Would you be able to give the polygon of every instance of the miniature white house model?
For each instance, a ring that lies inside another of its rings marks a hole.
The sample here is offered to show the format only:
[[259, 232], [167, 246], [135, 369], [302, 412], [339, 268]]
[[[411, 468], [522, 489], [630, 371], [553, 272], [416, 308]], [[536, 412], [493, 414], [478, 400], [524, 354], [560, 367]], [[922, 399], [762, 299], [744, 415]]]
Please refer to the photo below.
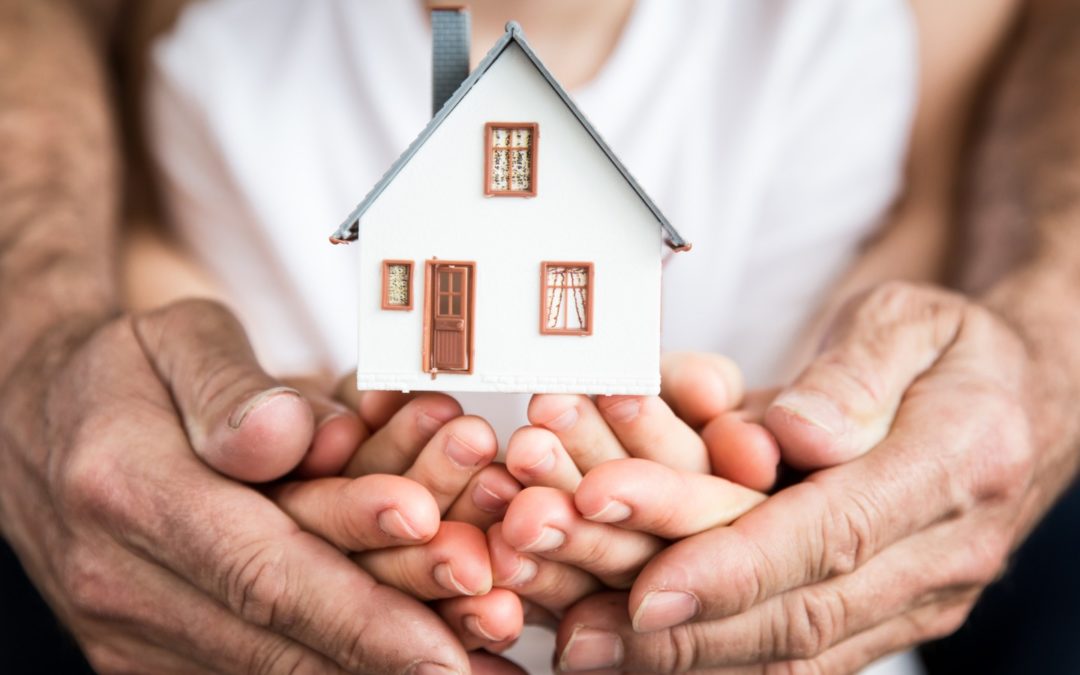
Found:
[[521, 28], [514, 21], [472, 73], [468, 73], [468, 14], [458, 10], [433, 11], [434, 116], [428, 125], [330, 238], [333, 242], [356, 241], [359, 255], [359, 341], [357, 383], [359, 389], [650, 394], [659, 393], [661, 263], [664, 247], [686, 251], [690, 245], [675, 231], [526, 43]]

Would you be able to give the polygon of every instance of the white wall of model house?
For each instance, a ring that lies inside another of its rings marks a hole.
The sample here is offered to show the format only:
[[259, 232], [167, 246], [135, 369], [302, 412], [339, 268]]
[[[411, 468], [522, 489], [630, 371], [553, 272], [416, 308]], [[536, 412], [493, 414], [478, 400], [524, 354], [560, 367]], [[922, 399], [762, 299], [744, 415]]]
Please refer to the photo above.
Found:
[[[659, 357], [662, 231], [658, 221], [518, 46], [511, 43], [364, 214], [359, 224], [359, 342], [357, 379], [359, 389], [653, 394], [659, 392]], [[434, 380], [422, 367], [425, 261], [434, 258], [476, 262], [472, 374], [440, 372]], [[486, 122], [536, 122], [539, 126], [535, 173], [536, 197], [485, 197], [484, 127]], [[593, 262], [592, 335], [541, 335], [541, 261]], [[382, 262], [388, 259], [414, 261], [411, 311], [382, 310]]]

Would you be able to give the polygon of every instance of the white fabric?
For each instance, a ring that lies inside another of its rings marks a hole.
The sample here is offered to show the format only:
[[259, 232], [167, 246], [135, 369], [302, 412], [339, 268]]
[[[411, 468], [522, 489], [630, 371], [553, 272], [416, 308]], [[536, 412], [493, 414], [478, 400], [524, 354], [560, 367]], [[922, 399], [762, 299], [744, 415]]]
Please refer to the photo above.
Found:
[[[912, 20], [904, 0], [756, 0], [747, 2], [640, 0], [612, 57], [592, 83], [571, 94], [678, 230], [694, 244], [692, 252], [672, 256], [665, 265], [663, 342], [667, 349], [713, 350], [736, 358], [753, 384], [770, 383], [785, 375], [785, 358], [813, 310], [891, 205], [899, 187], [915, 96], [915, 45]], [[174, 226], [227, 289], [264, 362], [276, 371], [347, 370], [355, 360], [355, 254], [327, 244], [327, 236], [419, 132], [430, 114], [430, 40], [421, 2], [414, 0], [209, 0], [186, 10], [174, 32], [156, 46], [147, 114]], [[520, 412], [515, 398], [487, 398], [485, 413], [497, 407]]]

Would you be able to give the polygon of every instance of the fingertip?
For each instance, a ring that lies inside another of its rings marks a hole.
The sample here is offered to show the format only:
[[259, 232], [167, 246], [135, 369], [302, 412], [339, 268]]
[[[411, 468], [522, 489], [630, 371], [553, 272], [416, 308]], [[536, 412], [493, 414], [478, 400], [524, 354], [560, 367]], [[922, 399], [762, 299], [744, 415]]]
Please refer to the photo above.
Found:
[[744, 421], [738, 413], [727, 413], [712, 420], [700, 432], [708, 450], [713, 474], [758, 491], [767, 491], [775, 484], [780, 458], [780, 448], [774, 436], [762, 425]]
[[235, 408], [225, 424], [219, 427], [201, 450], [207, 462], [217, 470], [233, 478], [248, 482], [265, 482], [284, 476], [301, 462], [311, 444], [314, 430], [314, 418], [310, 405], [294, 388], [274, 387], [250, 397]]
[[379, 516], [384, 518], [389, 511], [396, 511], [404, 521], [406, 537], [417, 543], [425, 543], [431, 541], [440, 530], [441, 513], [438, 504], [428, 490], [414, 481], [400, 476], [382, 475], [375, 474], [354, 480], [357, 489], [374, 491], [385, 496], [385, 505]]
[[481, 510], [488, 513], [502, 515], [522, 488], [520, 484], [514, 479], [502, 465], [492, 464], [485, 468], [477, 475], [475, 487], [471, 496], [474, 505]]
[[486, 466], [493, 461], [498, 451], [498, 443], [496, 434], [490, 424], [482, 418], [470, 415], [458, 417], [448, 422], [445, 428], [448, 435], [447, 444], [447, 452], [453, 462], [464, 468], [474, 468]]
[[468, 596], [484, 595], [493, 588], [493, 578], [487, 538], [483, 532], [474, 526], [464, 523], [444, 520], [439, 526], [438, 532], [428, 544], [432, 559], [436, 561], [434, 574], [441, 585], [451, 590], [456, 590]]
[[741, 370], [729, 359], [717, 354], [693, 352], [676, 352], [665, 355], [663, 360], [662, 387], [661, 397], [691, 426], [699, 426], [718, 415], [738, 406], [742, 400], [745, 386]]
[[326, 415], [317, 423], [311, 447], [296, 470], [297, 475], [304, 478], [321, 477], [337, 475], [342, 472], [355, 451], [365, 439], [366, 434], [364, 427], [356, 415], [347, 411], [337, 411]]
[[574, 425], [580, 417], [578, 406], [585, 397], [571, 394], [537, 394], [531, 398], [527, 411], [527, 418], [531, 424], [547, 428], [556, 432], [564, 431]]
[[507, 468], [514, 477], [524, 481], [538, 475], [543, 475], [553, 470], [556, 462], [555, 448], [560, 447], [558, 439], [553, 432], [539, 427], [530, 426], [520, 428], [513, 433], [507, 445], [506, 460]]
[[431, 437], [445, 425], [463, 415], [463, 410], [458, 402], [450, 396], [439, 393], [426, 393], [417, 396], [410, 401], [408, 405], [415, 415], [417, 428], [427, 437]]
[[515, 550], [521, 551], [531, 548], [548, 530], [564, 528], [575, 512], [572, 497], [568, 494], [556, 489], [544, 487], [527, 487], [517, 495], [508, 508], [501, 527], [502, 539]]
[[627, 492], [635, 492], [638, 485], [666, 478], [666, 474], [675, 473], [670, 468], [652, 461], [638, 458], [628, 458], [609, 461], [594, 468], [585, 474], [573, 496], [574, 505], [583, 518], [595, 522], [615, 523], [627, 519], [631, 514], [629, 505], [620, 497]]

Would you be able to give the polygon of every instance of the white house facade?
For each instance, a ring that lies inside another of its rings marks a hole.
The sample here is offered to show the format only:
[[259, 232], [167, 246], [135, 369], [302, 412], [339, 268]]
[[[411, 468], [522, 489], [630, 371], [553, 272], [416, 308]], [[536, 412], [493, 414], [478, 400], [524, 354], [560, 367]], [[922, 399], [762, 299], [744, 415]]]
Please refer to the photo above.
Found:
[[447, 103], [424, 132], [334, 236], [358, 242], [360, 295], [357, 382], [359, 389], [652, 394], [659, 393], [661, 265], [664, 243], [679, 250], [687, 248], [524, 43], [516, 24], [510, 24], [506, 35]]

